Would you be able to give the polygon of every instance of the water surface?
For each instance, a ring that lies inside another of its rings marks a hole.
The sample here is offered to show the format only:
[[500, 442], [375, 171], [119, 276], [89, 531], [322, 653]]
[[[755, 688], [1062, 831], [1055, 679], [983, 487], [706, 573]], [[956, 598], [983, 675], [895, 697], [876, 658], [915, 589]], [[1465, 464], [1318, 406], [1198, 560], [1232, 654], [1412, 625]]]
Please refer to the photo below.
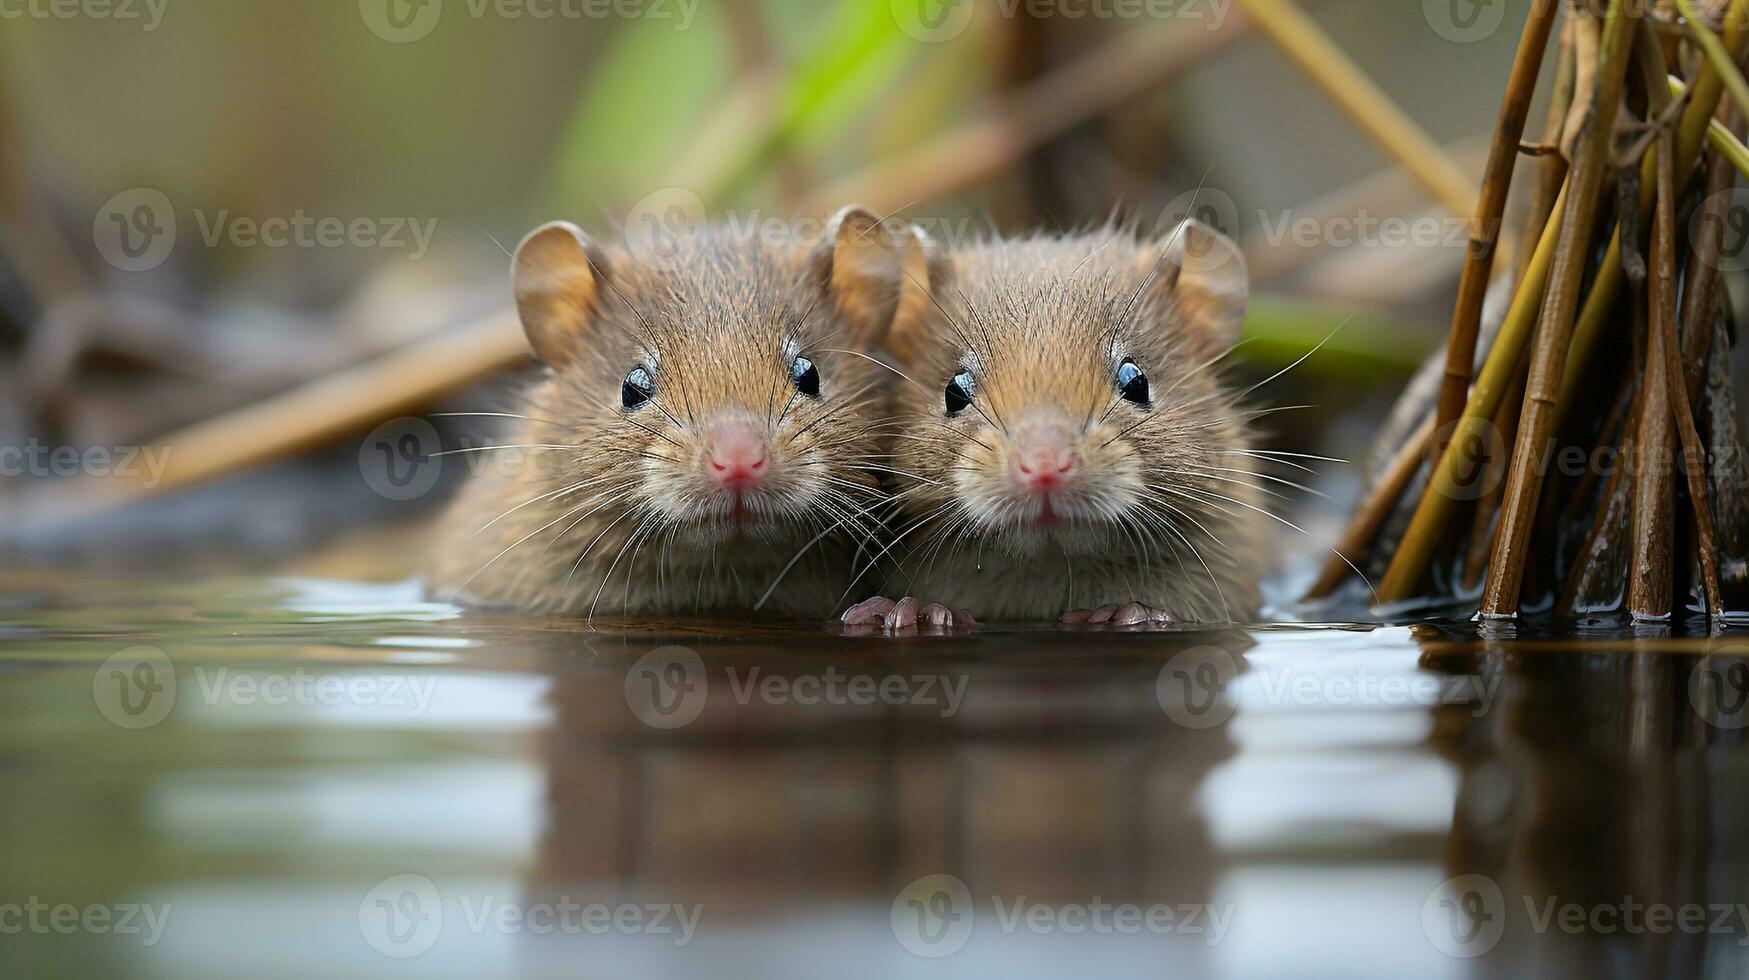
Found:
[[41, 576], [0, 578], [0, 752], [5, 818], [0, 874], [0, 974], [174, 978], [451, 976], [624, 977], [1148, 976], [1287, 977], [1744, 975], [1749, 966], [1749, 753], [1749, 638], [1673, 639], [1661, 628], [1589, 638], [1480, 636], [1469, 626], [1286, 626], [1209, 633], [988, 629], [977, 635], [886, 640], [834, 635], [820, 625], [596, 624], [476, 615], [422, 599], [414, 585], [261, 577], [108, 586]]

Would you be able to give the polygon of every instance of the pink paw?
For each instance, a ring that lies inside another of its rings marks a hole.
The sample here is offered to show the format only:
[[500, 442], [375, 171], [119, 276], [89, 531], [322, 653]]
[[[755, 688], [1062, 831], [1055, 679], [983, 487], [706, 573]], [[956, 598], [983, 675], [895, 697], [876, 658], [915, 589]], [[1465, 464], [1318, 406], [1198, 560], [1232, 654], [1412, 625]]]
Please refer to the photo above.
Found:
[[1117, 627], [1147, 627], [1180, 625], [1179, 621], [1169, 614], [1139, 603], [1132, 602], [1127, 604], [1111, 604], [1094, 609], [1070, 612], [1061, 617], [1061, 623], [1069, 625], [1095, 625]]
[[939, 603], [924, 604], [914, 597], [906, 597], [897, 601], [877, 596], [853, 606], [842, 615], [841, 620], [847, 627], [876, 628], [892, 633], [925, 630], [937, 632], [974, 628], [977, 624], [969, 610], [954, 611]]

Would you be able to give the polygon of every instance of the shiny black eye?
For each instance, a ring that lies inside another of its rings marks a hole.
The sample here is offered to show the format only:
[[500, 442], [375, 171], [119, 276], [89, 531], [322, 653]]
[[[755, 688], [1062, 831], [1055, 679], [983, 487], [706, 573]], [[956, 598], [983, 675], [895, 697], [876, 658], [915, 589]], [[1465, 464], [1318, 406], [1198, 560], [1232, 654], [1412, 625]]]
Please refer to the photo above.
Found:
[[1125, 358], [1118, 370], [1115, 381], [1120, 393], [1123, 398], [1134, 403], [1145, 405], [1150, 404], [1150, 394], [1148, 382], [1146, 377], [1132, 359]]
[[957, 415], [972, 403], [975, 386], [973, 375], [969, 369], [962, 369], [950, 379], [945, 390], [945, 405], [948, 416]]
[[792, 362], [790, 369], [792, 381], [800, 392], [809, 397], [818, 397], [820, 390], [820, 377], [816, 366], [807, 357], [797, 356]]
[[622, 405], [628, 410], [637, 408], [652, 399], [654, 391], [654, 380], [649, 370], [642, 366], [637, 366], [629, 372], [622, 385]]

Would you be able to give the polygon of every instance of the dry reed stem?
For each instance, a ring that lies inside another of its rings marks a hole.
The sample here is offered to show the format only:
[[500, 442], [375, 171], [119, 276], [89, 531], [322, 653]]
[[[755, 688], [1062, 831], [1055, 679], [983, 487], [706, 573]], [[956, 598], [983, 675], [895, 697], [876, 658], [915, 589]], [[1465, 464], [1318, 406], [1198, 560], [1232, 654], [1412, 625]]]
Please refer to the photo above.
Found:
[[1656, 330], [1654, 362], [1665, 371], [1666, 410], [1674, 419], [1683, 450], [1681, 469], [1686, 479], [1694, 518], [1708, 614], [1715, 617], [1722, 613], [1710, 498], [1705, 475], [1705, 453], [1694, 421], [1677, 334], [1677, 284], [1676, 280], [1674, 140], [1668, 130], [1660, 136], [1651, 290], [1652, 316], [1651, 325]]
[[1551, 438], [1566, 358], [1603, 184], [1609, 168], [1610, 143], [1618, 110], [1631, 46], [1637, 33], [1620, 0], [1613, 0], [1604, 29], [1603, 53], [1569, 182], [1570, 198], [1562, 217], [1560, 233], [1546, 289], [1519, 428], [1500, 518], [1500, 527], [1483, 596], [1481, 614], [1489, 619], [1515, 615], [1543, 475], [1540, 448]]
[[1525, 25], [1502, 103], [1476, 209], [1447, 346], [1444, 374], [1438, 400], [1434, 440], [1430, 448], [1434, 460], [1445, 451], [1447, 427], [1462, 415], [1471, 378], [1482, 311], [1489, 285], [1507, 197], [1548, 39], [1559, 8], [1553, 3], [1534, 4]]

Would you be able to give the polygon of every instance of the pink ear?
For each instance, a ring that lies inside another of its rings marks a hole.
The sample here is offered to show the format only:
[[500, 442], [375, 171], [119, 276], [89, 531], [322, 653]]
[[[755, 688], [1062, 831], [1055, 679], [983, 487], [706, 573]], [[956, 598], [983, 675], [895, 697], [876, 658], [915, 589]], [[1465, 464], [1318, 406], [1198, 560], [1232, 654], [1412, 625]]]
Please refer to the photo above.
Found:
[[556, 367], [574, 358], [593, 318], [599, 298], [601, 277], [606, 274], [605, 258], [578, 227], [566, 222], [551, 222], [531, 232], [517, 248], [513, 262], [513, 288], [519, 315], [530, 343], [538, 357]]
[[1236, 343], [1243, 324], [1249, 288], [1247, 267], [1242, 253], [1232, 240], [1197, 219], [1187, 219], [1167, 235], [1163, 243], [1161, 288], [1171, 301], [1174, 309], [1189, 323], [1202, 329], [1221, 347]]

